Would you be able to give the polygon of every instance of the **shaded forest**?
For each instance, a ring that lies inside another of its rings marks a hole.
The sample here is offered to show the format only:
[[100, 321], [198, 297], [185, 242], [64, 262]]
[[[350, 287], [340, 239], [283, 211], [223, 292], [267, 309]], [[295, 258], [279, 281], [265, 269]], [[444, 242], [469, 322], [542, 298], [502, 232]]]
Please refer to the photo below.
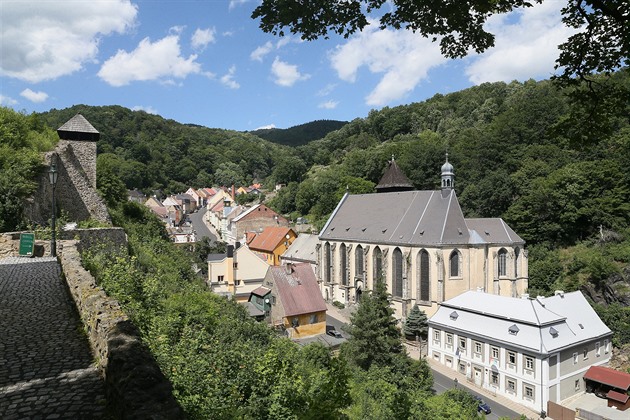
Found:
[[291, 146], [298, 146], [307, 144], [311, 141], [320, 139], [326, 136], [329, 132], [337, 130], [344, 126], [347, 122], [331, 120], [319, 120], [284, 129], [273, 128], [267, 129], [261, 129], [250, 131], [250, 133], [264, 139], [280, 144]]

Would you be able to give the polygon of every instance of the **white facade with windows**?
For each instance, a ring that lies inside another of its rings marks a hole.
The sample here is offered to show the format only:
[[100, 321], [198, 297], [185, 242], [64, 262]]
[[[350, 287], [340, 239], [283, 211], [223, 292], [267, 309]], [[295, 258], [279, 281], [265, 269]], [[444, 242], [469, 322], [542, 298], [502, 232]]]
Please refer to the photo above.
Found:
[[[373, 194], [345, 195], [331, 215], [319, 236], [318, 259], [318, 278], [324, 299], [350, 305], [358, 301], [363, 291], [373, 289], [376, 281], [386, 282], [388, 292], [392, 295], [397, 318], [404, 318], [414, 305], [418, 303], [429, 317], [437, 310], [439, 303], [470, 290], [482, 289], [489, 293], [506, 296], [518, 297], [527, 291], [528, 264], [524, 241], [500, 218], [464, 218], [455, 192], [453, 167], [447, 161], [442, 168], [442, 190], [422, 191], [413, 190], [377, 192]], [[397, 168], [392, 160], [390, 167]]]
[[580, 292], [564, 293], [558, 291], [554, 297], [514, 298], [469, 291], [442, 303], [438, 311], [429, 320], [429, 357], [465, 375], [470, 382], [511, 399], [536, 411], [546, 410], [547, 401], [560, 402], [579, 393], [584, 392], [583, 375], [590, 366], [606, 364], [611, 358], [610, 341], [613, 333], [603, 323]]

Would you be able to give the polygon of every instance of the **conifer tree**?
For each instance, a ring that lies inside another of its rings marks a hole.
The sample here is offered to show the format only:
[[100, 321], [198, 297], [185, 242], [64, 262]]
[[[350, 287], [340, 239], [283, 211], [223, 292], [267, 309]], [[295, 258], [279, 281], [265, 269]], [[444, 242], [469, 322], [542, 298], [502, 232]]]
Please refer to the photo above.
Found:
[[404, 324], [403, 331], [406, 337], [410, 339], [416, 339], [417, 336], [426, 339], [428, 332], [428, 328], [427, 317], [424, 311], [419, 309], [417, 303], [412, 309]]

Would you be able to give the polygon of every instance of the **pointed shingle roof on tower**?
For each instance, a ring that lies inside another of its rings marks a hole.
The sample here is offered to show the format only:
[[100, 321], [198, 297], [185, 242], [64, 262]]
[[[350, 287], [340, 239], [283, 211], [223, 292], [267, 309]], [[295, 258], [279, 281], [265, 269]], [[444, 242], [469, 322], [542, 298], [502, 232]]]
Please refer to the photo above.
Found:
[[392, 160], [388, 162], [388, 166], [386, 169], [384, 174], [376, 187], [378, 193], [386, 192], [409, 191], [414, 189], [414, 188], [411, 182], [398, 166], [395, 161], [392, 155]]
[[61, 140], [78, 140], [97, 141], [101, 134], [91, 125], [87, 119], [80, 114], [77, 114], [56, 130]]

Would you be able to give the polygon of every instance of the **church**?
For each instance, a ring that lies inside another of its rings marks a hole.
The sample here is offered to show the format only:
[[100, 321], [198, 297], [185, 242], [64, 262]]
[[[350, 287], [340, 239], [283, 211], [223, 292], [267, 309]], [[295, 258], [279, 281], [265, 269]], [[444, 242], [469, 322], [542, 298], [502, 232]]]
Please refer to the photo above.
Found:
[[440, 303], [469, 290], [479, 290], [496, 295], [518, 297], [526, 293], [528, 285], [528, 264], [524, 241], [500, 218], [465, 218], [454, 189], [455, 172], [447, 157], [441, 169], [441, 190], [417, 191], [392, 158], [373, 194], [345, 194], [320, 233], [317, 253], [318, 263], [318, 279], [324, 300], [331, 302], [338, 301], [347, 306], [357, 303], [365, 290], [372, 290], [376, 281], [384, 281], [391, 296], [396, 318], [405, 318], [415, 303], [429, 316], [434, 314]]

